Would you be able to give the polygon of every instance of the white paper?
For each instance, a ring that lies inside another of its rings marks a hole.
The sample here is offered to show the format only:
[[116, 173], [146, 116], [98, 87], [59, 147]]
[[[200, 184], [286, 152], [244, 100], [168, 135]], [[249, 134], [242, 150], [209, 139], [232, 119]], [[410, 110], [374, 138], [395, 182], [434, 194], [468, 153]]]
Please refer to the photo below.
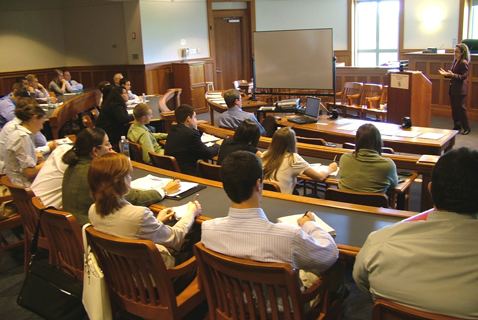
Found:
[[[155, 190], [161, 192], [168, 183], [173, 180], [169, 178], [162, 178], [154, 176], [150, 174], [141, 178], [136, 179], [131, 182], [131, 188], [142, 190]], [[197, 186], [198, 184], [196, 183], [181, 181], [179, 190], [173, 194], [168, 194], [168, 196], [176, 196]]]
[[390, 86], [391, 88], [395, 88], [407, 90], [409, 89], [409, 75], [405, 74], [401, 74], [391, 73], [390, 82]]
[[188, 213], [188, 203], [185, 204], [180, 206], [178, 206], [170, 208], [174, 211], [174, 215], [177, 220], [181, 219], [182, 217]]
[[[316, 223], [318, 224], [320, 228], [327, 232], [331, 235], [334, 236], [336, 235], [336, 231], [330, 226], [321, 219], [314, 213], [312, 212], [313, 215]], [[294, 214], [296, 215], [292, 215], [280, 217], [277, 220], [278, 223], [285, 223], [293, 225], [298, 225], [297, 220], [303, 216], [303, 214]]]
[[439, 133], [428, 132], [420, 135], [419, 138], [425, 139], [436, 140], [440, 139], [445, 135], [441, 133]]
[[205, 133], [203, 133], [201, 137], [201, 141], [204, 143], [214, 142], [220, 140], [220, 138], [216, 137], [216, 136]]
[[[325, 174], [328, 170], [328, 165], [323, 165], [320, 163], [314, 163], [309, 165], [315, 170], [319, 172], [324, 172]], [[336, 168], [338, 169], [328, 175], [331, 176], [337, 176], [338, 173], [340, 168], [338, 167]]]
[[419, 135], [420, 133], [416, 131], [397, 131], [396, 135], [399, 137], [402, 137], [413, 138]]
[[73, 141], [68, 137], [66, 137], [61, 139], [57, 139], [54, 141], [58, 144], [57, 145], [69, 144], [72, 145], [73, 143]]

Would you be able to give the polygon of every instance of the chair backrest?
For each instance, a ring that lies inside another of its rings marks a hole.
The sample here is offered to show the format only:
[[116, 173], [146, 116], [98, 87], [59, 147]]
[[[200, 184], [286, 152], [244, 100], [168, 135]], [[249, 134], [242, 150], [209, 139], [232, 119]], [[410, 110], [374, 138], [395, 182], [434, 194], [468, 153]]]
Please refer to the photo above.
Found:
[[265, 190], [277, 192], [281, 192], [280, 186], [277, 182], [269, 180], [264, 180], [263, 183], [263, 190]]
[[372, 319], [375, 320], [461, 320], [459, 318], [432, 313], [415, 309], [411, 307], [406, 306], [381, 298], [375, 300], [373, 310], [373, 314]]
[[180, 96], [182, 92], [182, 88], [169, 88], [166, 93], [159, 98], [159, 111], [162, 112], [172, 111], [173, 110], [180, 105]]
[[197, 165], [200, 176], [206, 179], [208, 179], [218, 181], [222, 181], [221, 178], [220, 172], [221, 166], [216, 164], [213, 164], [203, 160], [197, 160]]
[[166, 155], [161, 155], [153, 152], [149, 152], [149, 155], [153, 166], [164, 169], [177, 172], [181, 172], [181, 171], [175, 157]]
[[[12, 196], [14, 202], [22, 219], [22, 223], [23, 223], [26, 241], [31, 241], [36, 229], [39, 219], [38, 212], [32, 203], [32, 199], [34, 196], [33, 192], [29, 188], [28, 190], [20, 186], [13, 184], [7, 176], [3, 176], [0, 181], [4, 185], [8, 187]], [[40, 237], [44, 237], [44, 234], [41, 229]]]
[[114, 304], [123, 308], [128, 312], [146, 319], [174, 319], [177, 307], [175, 294], [173, 288], [172, 283], [158, 249], [151, 240], [135, 240], [116, 237], [100, 232], [91, 226], [86, 229], [88, 242], [96, 256], [100, 267], [104, 273], [106, 282], [109, 289], [111, 299]]
[[359, 100], [363, 85], [363, 83], [359, 82], [345, 82], [343, 87], [342, 94], [340, 98], [340, 102], [345, 105], [349, 103], [349, 98], [353, 98], [350, 100], [355, 101], [359, 101]]
[[249, 89], [249, 82], [246, 80], [236, 80], [232, 82], [235, 89], [239, 91], [243, 94], [247, 94]]
[[297, 142], [307, 143], [310, 144], [326, 146], [327, 144], [327, 143], [324, 139], [320, 138], [304, 137], [300, 136], [296, 136]]
[[130, 151], [130, 156], [131, 160], [136, 161], [142, 163], [144, 163], [143, 159], [142, 148], [141, 144], [133, 142], [134, 141], [128, 140], [129, 141]]
[[[354, 143], [346, 142], [344, 144], [343, 142], [342, 148], [346, 149], [350, 149], [354, 150], [355, 149], [355, 145]], [[382, 153], [391, 154], [395, 154], [395, 152], [393, 148], [389, 147], [382, 147]]]
[[95, 126], [95, 125], [90, 115], [85, 114], [84, 116], [83, 114], [81, 120], [84, 127], [87, 128], [94, 128]]
[[330, 200], [364, 205], [387, 208], [389, 207], [389, 200], [387, 195], [383, 193], [377, 193], [357, 192], [332, 188], [328, 188], [325, 193], [325, 199]]
[[52, 259], [59, 268], [81, 281], [83, 280], [83, 252], [84, 252], [82, 240], [81, 229], [75, 217], [70, 213], [50, 208], [45, 208], [38, 197], [33, 197], [32, 202], [37, 209], [42, 211], [41, 218], [41, 226], [49, 240], [50, 248], [50, 254], [53, 255]]
[[194, 249], [198, 263], [201, 281], [207, 297], [211, 319], [305, 319], [304, 305], [306, 302], [301, 297], [299, 285], [298, 270], [292, 269], [290, 265], [283, 263], [265, 263], [227, 256], [208, 249], [201, 243], [196, 243]]
[[382, 88], [383, 88], [381, 84], [378, 84], [364, 83], [361, 95], [360, 105], [367, 105], [367, 100], [371, 98], [376, 98], [376, 105], [375, 107], [379, 105], [382, 94]]

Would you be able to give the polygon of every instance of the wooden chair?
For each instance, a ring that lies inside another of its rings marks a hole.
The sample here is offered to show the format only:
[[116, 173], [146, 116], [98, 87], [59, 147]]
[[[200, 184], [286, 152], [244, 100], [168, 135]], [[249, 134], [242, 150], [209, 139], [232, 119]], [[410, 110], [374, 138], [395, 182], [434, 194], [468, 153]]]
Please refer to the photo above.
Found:
[[67, 212], [49, 208], [45, 208], [43, 204], [39, 198], [35, 197], [31, 200], [37, 210], [42, 211], [41, 220], [41, 226], [44, 231], [46, 236], [49, 240], [50, 248], [50, 254], [57, 267], [69, 274], [78, 280], [83, 281], [83, 252], [84, 250], [82, 241], [81, 228], [76, 219], [73, 215]]
[[182, 88], [171, 88], [167, 90], [167, 91], [164, 95], [160, 96], [158, 104], [159, 110], [161, 114], [161, 112], [165, 112], [172, 111], [173, 110], [180, 105], [180, 96], [182, 92]]
[[[336, 106], [341, 109], [343, 115], [347, 115], [347, 106], [356, 106], [356, 107], [360, 105], [361, 94], [363, 85], [363, 83], [359, 82], [345, 82], [342, 91], [336, 93], [337, 100]], [[328, 104], [329, 106], [332, 104]]]
[[351, 203], [371, 206], [378, 207], [389, 208], [389, 199], [387, 195], [383, 193], [354, 192], [354, 191], [343, 190], [334, 188], [327, 188], [325, 195], [325, 200], [330, 200]]
[[[322, 319], [326, 315], [321, 312], [326, 294], [324, 282], [320, 281], [305, 292], [301, 292], [298, 270], [285, 263], [267, 263], [227, 256], [208, 249], [201, 243], [197, 243], [194, 248], [199, 267], [200, 277], [208, 302], [210, 319], [304, 319]], [[317, 308], [308, 308], [307, 303], [319, 295], [322, 299]]]
[[312, 144], [317, 145], [326, 146], [328, 145], [327, 141], [321, 138], [304, 137], [300, 136], [296, 136], [297, 142]]
[[86, 115], [82, 115], [81, 119], [82, 123], [85, 128], [94, 128], [95, 126], [95, 125], [90, 115], [84, 114]]
[[[355, 148], [355, 144], [353, 143], [345, 142], [344, 144], [343, 142], [342, 148], [346, 149], [350, 149], [354, 150]], [[395, 154], [395, 152], [393, 148], [389, 147], [382, 147], [382, 153], [391, 154]]]
[[365, 108], [378, 109], [380, 106], [380, 101], [382, 96], [382, 92], [383, 86], [380, 84], [375, 84], [367, 83], [363, 85], [363, 86], [360, 103], [360, 105], [365, 106], [367, 107]]
[[197, 165], [200, 176], [206, 179], [208, 179], [218, 181], [222, 181], [221, 178], [220, 172], [221, 166], [216, 164], [213, 164], [203, 160], [197, 160]]
[[177, 172], [181, 172], [181, 171], [175, 157], [166, 155], [161, 155], [153, 152], [149, 152], [149, 155], [153, 166], [164, 169]]
[[144, 163], [143, 158], [142, 148], [141, 144], [133, 142], [134, 141], [128, 140], [130, 148], [130, 156], [131, 160], [136, 161], [142, 163]]
[[[31, 242], [39, 220], [39, 213], [32, 203], [33, 193], [30, 189], [26, 189], [17, 185], [13, 184], [7, 176], [3, 176], [0, 180], [1, 183], [9, 188], [11, 195], [21, 217], [24, 233], [24, 263], [25, 271], [30, 260], [30, 250]], [[38, 247], [48, 250], [50, 247], [49, 242], [41, 227], [38, 242]], [[50, 263], [54, 262], [50, 255]]]
[[175, 294], [172, 281], [176, 278], [194, 271], [196, 264], [194, 257], [171, 269], [167, 269], [155, 244], [149, 240], [134, 240], [112, 236], [96, 230], [91, 226], [86, 229], [88, 242], [98, 259], [99, 266], [104, 272], [106, 283], [109, 289], [112, 305], [136, 316], [146, 319], [182, 319], [204, 300], [204, 295], [199, 288], [199, 281], [197, 277], [178, 295]]
[[377, 298], [374, 303], [372, 319], [375, 320], [422, 320], [420, 319], [429, 320], [461, 320], [459, 318], [437, 314], [419, 310], [390, 301], [382, 298]]
[[270, 180], [264, 180], [263, 183], [263, 190], [265, 190], [277, 192], [281, 192], [280, 186], [277, 182]]
[[241, 94], [246, 95], [249, 93], [249, 82], [246, 80], [236, 80], [232, 82], [235, 89], [241, 92]]

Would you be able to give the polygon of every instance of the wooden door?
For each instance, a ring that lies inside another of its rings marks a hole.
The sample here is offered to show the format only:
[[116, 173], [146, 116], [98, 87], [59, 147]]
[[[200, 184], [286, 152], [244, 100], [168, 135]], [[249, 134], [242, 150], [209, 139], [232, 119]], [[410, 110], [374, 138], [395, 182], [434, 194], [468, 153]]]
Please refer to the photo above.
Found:
[[216, 85], [217, 89], [228, 89], [233, 87], [233, 81], [242, 79], [250, 81], [252, 72], [251, 55], [251, 42], [249, 13], [247, 9], [242, 10], [221, 10], [213, 11], [214, 47], [216, 66]]

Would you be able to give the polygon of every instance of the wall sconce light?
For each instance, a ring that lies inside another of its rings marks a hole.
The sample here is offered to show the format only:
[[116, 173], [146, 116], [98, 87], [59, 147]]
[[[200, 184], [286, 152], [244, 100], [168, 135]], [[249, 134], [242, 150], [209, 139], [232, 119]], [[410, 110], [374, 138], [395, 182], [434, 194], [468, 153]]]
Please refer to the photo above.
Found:
[[180, 56], [182, 60], [184, 60], [188, 59], [188, 58], [190, 54], [190, 49], [188, 48], [180, 48]]

